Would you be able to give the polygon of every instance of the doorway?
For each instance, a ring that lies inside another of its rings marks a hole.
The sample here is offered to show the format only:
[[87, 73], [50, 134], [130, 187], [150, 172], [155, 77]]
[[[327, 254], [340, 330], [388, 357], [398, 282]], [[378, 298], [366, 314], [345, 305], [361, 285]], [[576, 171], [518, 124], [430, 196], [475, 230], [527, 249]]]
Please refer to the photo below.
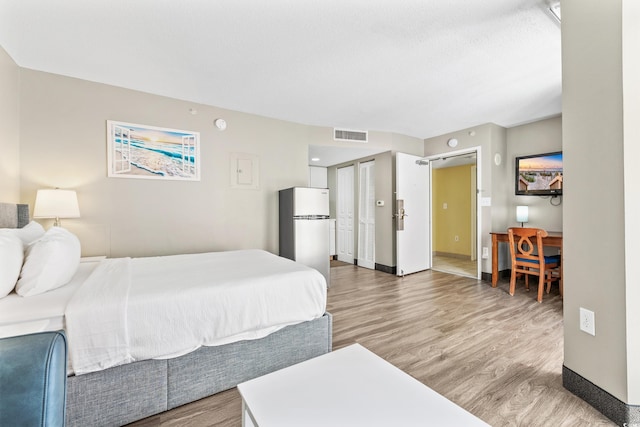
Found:
[[479, 277], [480, 266], [477, 255], [478, 251], [477, 220], [478, 222], [477, 183], [477, 151], [454, 154], [449, 153], [430, 160], [430, 165], [432, 180], [431, 226], [432, 230], [432, 269], [439, 271], [475, 278]]

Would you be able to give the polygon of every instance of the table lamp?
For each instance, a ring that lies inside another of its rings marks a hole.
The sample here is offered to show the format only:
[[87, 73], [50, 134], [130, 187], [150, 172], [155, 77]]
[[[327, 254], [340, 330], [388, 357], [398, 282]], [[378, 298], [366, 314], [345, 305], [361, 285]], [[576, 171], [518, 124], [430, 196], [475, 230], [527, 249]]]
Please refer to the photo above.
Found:
[[79, 209], [76, 191], [72, 190], [50, 189], [41, 189], [37, 191], [33, 218], [55, 218], [54, 222], [54, 226], [61, 226], [60, 218], [76, 218], [80, 217]]
[[524, 227], [524, 223], [529, 221], [528, 220], [528, 206], [517, 206], [516, 211], [516, 220], [521, 223], [521, 227]]

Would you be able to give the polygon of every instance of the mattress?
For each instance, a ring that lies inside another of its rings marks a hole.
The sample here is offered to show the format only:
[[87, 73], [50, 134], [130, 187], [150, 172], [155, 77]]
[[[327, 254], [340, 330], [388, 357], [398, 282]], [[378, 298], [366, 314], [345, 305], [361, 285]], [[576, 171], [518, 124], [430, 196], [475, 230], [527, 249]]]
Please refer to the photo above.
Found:
[[0, 336], [11, 336], [43, 331], [64, 329], [68, 336], [70, 356], [70, 372], [78, 375], [140, 360], [173, 358], [193, 351], [203, 346], [216, 346], [246, 340], [260, 339], [285, 327], [321, 317], [326, 311], [326, 282], [319, 272], [303, 265], [261, 250], [236, 251], [141, 258], [83, 259], [71, 282], [61, 287], [38, 295], [23, 297], [13, 293], [0, 300]]
[[41, 294], [28, 297], [23, 297], [13, 292], [0, 300], [0, 338], [45, 331], [52, 331], [64, 329], [64, 314], [67, 305], [76, 291], [84, 282], [98, 264], [99, 260], [95, 258], [83, 258], [75, 275], [69, 283], [59, 288]]

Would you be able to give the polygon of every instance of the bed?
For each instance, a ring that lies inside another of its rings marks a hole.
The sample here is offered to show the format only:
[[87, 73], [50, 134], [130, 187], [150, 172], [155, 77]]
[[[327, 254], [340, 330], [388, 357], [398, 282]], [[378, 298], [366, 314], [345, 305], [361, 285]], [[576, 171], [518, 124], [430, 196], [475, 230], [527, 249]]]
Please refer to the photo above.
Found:
[[[56, 289], [25, 297], [16, 294], [16, 289], [0, 300], [0, 336], [17, 335], [36, 331], [65, 329], [69, 339], [70, 355], [66, 417], [68, 426], [100, 426], [123, 425], [188, 403], [233, 387], [241, 382], [331, 351], [332, 318], [326, 311], [326, 282], [319, 286], [315, 279], [321, 273], [264, 251], [254, 250], [132, 259], [83, 259], [70, 279]], [[199, 295], [192, 311], [199, 320], [210, 310], [218, 315], [190, 327], [181, 317], [188, 294], [203, 291], [199, 288], [209, 289]], [[125, 326], [107, 307], [119, 312], [122, 305], [119, 294], [125, 294], [127, 311]], [[100, 304], [89, 306], [91, 292], [86, 290], [97, 285]], [[86, 343], [110, 348], [108, 357], [103, 358]], [[155, 334], [158, 341], [171, 341], [168, 349], [155, 342], [139, 344]], [[118, 325], [116, 329], [125, 331], [124, 336], [102, 330], [105, 324]], [[216, 279], [214, 292], [204, 285], [214, 275]], [[138, 310], [144, 300], [154, 301], [146, 311]], [[171, 302], [163, 306], [158, 294], [164, 294]], [[204, 272], [202, 264], [215, 268], [216, 273]], [[178, 283], [178, 292], [168, 285], [171, 281]], [[240, 327], [229, 320], [235, 318], [242, 319]], [[15, 227], [25, 226], [24, 214]], [[223, 299], [225, 311], [215, 304]], [[279, 288], [279, 294], [271, 294], [271, 288]], [[176, 277], [165, 282], [159, 281], [163, 277]], [[113, 288], [126, 290], [111, 294]], [[295, 285], [308, 280], [310, 285]], [[3, 214], [0, 206], [0, 228]], [[289, 312], [284, 305], [294, 307]], [[216, 328], [206, 329], [215, 323]]]

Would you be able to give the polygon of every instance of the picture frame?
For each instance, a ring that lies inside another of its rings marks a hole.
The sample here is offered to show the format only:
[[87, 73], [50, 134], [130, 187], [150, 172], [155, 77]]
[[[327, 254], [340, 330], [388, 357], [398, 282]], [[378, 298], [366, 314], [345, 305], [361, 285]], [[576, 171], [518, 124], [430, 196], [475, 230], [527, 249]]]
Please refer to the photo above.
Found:
[[108, 177], [121, 178], [200, 181], [200, 133], [198, 132], [107, 120]]

